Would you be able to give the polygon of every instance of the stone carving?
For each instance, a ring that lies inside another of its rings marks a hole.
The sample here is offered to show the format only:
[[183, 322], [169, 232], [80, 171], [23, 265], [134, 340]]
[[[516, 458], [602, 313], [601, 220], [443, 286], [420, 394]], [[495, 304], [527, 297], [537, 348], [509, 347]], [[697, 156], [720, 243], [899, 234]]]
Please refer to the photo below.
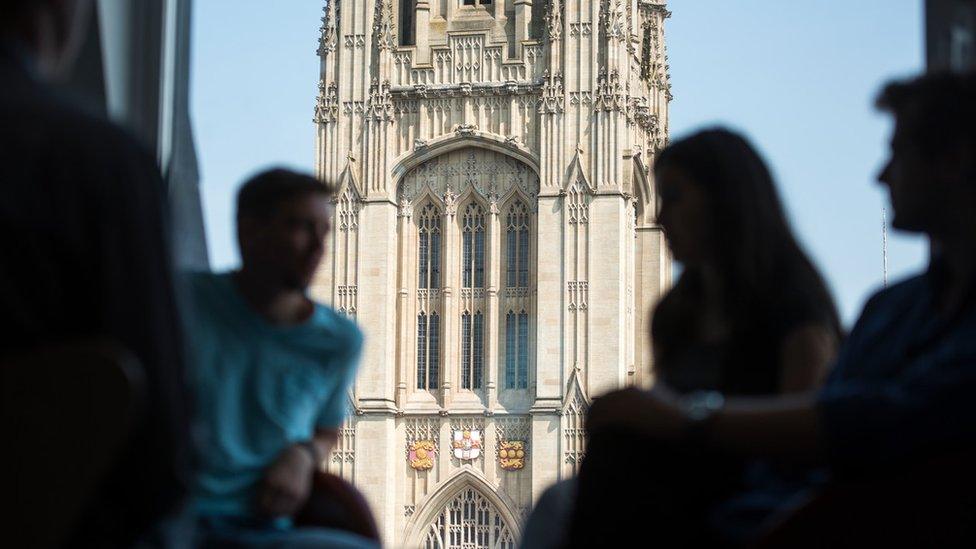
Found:
[[403, 178], [398, 190], [398, 199], [411, 202], [428, 190], [443, 201], [448, 208], [456, 208], [457, 197], [471, 187], [486, 201], [492, 196], [505, 197], [513, 187], [517, 188], [526, 196], [533, 200], [539, 191], [539, 180], [537, 174], [525, 164], [506, 154], [475, 147], [465, 147], [428, 160], [415, 167]]
[[620, 40], [629, 34], [626, 28], [627, 24], [624, 4], [622, 0], [604, 0], [601, 4], [601, 11], [600, 15], [607, 38], [613, 40]]
[[420, 471], [427, 471], [432, 469], [434, 465], [434, 458], [436, 454], [436, 444], [431, 440], [421, 440], [413, 443], [409, 446], [408, 459], [411, 468]]
[[547, 7], [545, 18], [546, 28], [548, 32], [548, 38], [551, 43], [557, 41], [561, 38], [562, 24], [563, 0], [549, 0]]
[[592, 33], [592, 23], [587, 22], [585, 23], [570, 23], [570, 36], [577, 37], [584, 36], [590, 36]]
[[540, 114], [554, 114], [563, 112], [564, 91], [561, 73], [557, 72], [550, 76], [547, 70], [543, 76], [545, 81], [542, 91], [542, 95], [539, 101], [539, 110]]
[[568, 307], [570, 311], [585, 310], [588, 308], [587, 300], [588, 288], [588, 281], [568, 281], [568, 288], [569, 297], [568, 302]]
[[392, 0], [377, 0], [375, 11], [373, 32], [374, 31], [375, 45], [382, 51], [389, 50], [396, 46], [396, 31], [393, 19], [394, 17]]
[[320, 37], [318, 53], [319, 57], [324, 57], [336, 49], [337, 41], [337, 33], [340, 1], [336, 0], [328, 2], [324, 9], [324, 14], [321, 20], [322, 24], [320, 31]]
[[478, 128], [475, 124], [466, 124], [460, 124], [455, 127], [455, 131], [456, 135], [461, 136], [469, 136], [474, 135]]
[[392, 97], [390, 93], [390, 85], [387, 79], [380, 85], [375, 78], [370, 87], [370, 95], [368, 103], [368, 109], [371, 115], [374, 120], [392, 122], [393, 120], [394, 109]]
[[516, 471], [524, 468], [525, 460], [527, 456], [525, 441], [505, 441], [500, 443], [498, 455], [500, 465], [504, 470], [511, 471]]
[[428, 142], [426, 139], [418, 138], [417, 137], [414, 141], [414, 149], [421, 149], [427, 146]]
[[596, 108], [608, 111], [625, 111], [627, 100], [623, 92], [618, 73], [615, 69], [608, 71], [602, 68], [598, 76], [598, 87], [595, 103]]
[[481, 455], [482, 442], [481, 431], [477, 430], [454, 430], [452, 445], [455, 458], [461, 461], [469, 461], [477, 459]]
[[356, 48], [361, 49], [365, 47], [366, 40], [365, 35], [361, 34], [350, 34], [343, 37], [343, 46], [348, 49]]
[[326, 86], [324, 82], [319, 82], [319, 93], [316, 102], [314, 121], [321, 124], [332, 123], [337, 120], [339, 107], [338, 98], [338, 88], [335, 82]]

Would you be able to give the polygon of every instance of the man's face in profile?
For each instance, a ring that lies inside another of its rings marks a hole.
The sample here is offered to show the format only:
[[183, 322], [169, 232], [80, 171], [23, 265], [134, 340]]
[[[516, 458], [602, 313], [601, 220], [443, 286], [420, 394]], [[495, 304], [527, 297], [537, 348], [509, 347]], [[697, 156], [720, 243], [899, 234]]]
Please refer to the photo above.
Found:
[[939, 216], [940, 202], [938, 192], [939, 183], [934, 163], [925, 157], [917, 140], [907, 129], [907, 122], [899, 116], [890, 145], [890, 159], [877, 179], [888, 188], [892, 207], [894, 211], [892, 227], [913, 232], [927, 232], [932, 226], [933, 216]]
[[319, 264], [323, 258], [325, 239], [331, 229], [332, 203], [327, 195], [319, 193], [309, 193], [284, 200], [276, 207], [274, 212], [258, 226], [253, 225], [242, 233], [242, 251], [246, 250], [246, 268], [257, 268], [289, 289], [304, 290], [310, 285]]

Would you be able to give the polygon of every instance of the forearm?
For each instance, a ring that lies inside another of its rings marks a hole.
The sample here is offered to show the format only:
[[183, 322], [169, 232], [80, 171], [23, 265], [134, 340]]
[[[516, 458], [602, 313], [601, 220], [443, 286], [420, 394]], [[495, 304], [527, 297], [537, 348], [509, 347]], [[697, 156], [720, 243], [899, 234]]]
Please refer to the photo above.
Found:
[[758, 399], [730, 399], [722, 410], [717, 412], [708, 431], [708, 444], [716, 449], [745, 457], [768, 458], [797, 463], [816, 463], [822, 461], [824, 455], [820, 422], [814, 393], [800, 395]]
[[324, 429], [318, 428], [310, 441], [315, 448], [322, 462], [315, 465], [317, 470], [321, 469], [330, 454], [335, 447], [338, 439], [338, 430], [334, 429]]

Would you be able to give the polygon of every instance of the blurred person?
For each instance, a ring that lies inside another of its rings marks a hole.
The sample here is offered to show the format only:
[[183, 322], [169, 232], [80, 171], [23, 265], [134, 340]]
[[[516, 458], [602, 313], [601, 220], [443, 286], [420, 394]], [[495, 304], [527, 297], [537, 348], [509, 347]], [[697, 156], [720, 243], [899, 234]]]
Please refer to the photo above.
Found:
[[[729, 456], [763, 459], [822, 468], [832, 486], [847, 482], [876, 482], [882, 488], [901, 471], [914, 470], [957, 478], [958, 486], [942, 485], [924, 501], [925, 508], [971, 500], [972, 481], [968, 465], [953, 472], [926, 471], [925, 464], [943, 457], [972, 451], [976, 440], [976, 413], [970, 404], [976, 388], [976, 216], [976, 76], [940, 74], [888, 85], [879, 97], [878, 106], [896, 117], [889, 160], [878, 179], [889, 189], [896, 229], [928, 235], [932, 252], [928, 270], [873, 295], [841, 349], [830, 376], [821, 390], [782, 396], [700, 400], [683, 398], [662, 384], [647, 392], [629, 388], [595, 400], [589, 415], [590, 445], [580, 476], [579, 498], [571, 530], [570, 545], [652, 543], [664, 547], [734, 544], [752, 541], [775, 511], [786, 508], [799, 492], [762, 499], [755, 491], [733, 494], [721, 501], [688, 491], [698, 471], [682, 467], [684, 456], [705, 456], [720, 466]], [[973, 540], [972, 524], [953, 525], [958, 531], [912, 521], [873, 521], [863, 507], [876, 506], [895, 511], [919, 503], [913, 499], [890, 502], [879, 497], [858, 509], [852, 528], [831, 534], [831, 521], [811, 533], [843, 540], [858, 536], [900, 540], [899, 546], [919, 538], [938, 545], [939, 536], [959, 534]], [[728, 523], [725, 510], [751, 503], [750, 513]], [[637, 477], [631, 472], [641, 465], [647, 472]], [[971, 518], [974, 508], [961, 513]]]
[[265, 547], [370, 547], [374, 542], [336, 529], [296, 527], [293, 520], [309, 498], [315, 474], [335, 444], [359, 360], [363, 336], [354, 323], [331, 308], [311, 301], [306, 292], [322, 259], [333, 212], [332, 189], [310, 176], [280, 169], [262, 172], [243, 184], [237, 198], [237, 233], [242, 264], [238, 271], [219, 274], [193, 274], [190, 279], [190, 333], [192, 352], [189, 378], [197, 400], [196, 426], [200, 431], [200, 468], [195, 481], [194, 507], [199, 516], [200, 541], [204, 546]]
[[[183, 356], [167, 230], [164, 185], [152, 156], [117, 126], [75, 108], [54, 86], [73, 66], [94, 7], [85, 0], [5, 0], [0, 3], [0, 242], [0, 352], [5, 364], [5, 383], [23, 382], [31, 372], [12, 373], [18, 358], [77, 342], [106, 340], [123, 347], [141, 363], [144, 392], [138, 399], [139, 412], [131, 420], [131, 433], [93, 495], [85, 495], [82, 515], [64, 542], [78, 546], [121, 547], [149, 539], [156, 523], [178, 510], [185, 491], [189, 463], [186, 397], [183, 391]], [[38, 509], [33, 494], [17, 492], [22, 488], [32, 492], [62, 490], [56, 479], [71, 470], [73, 448], [63, 447], [54, 455], [41, 455], [22, 440], [7, 440], [4, 456], [18, 465], [4, 468], [5, 492], [16, 511], [9, 519], [17, 526], [5, 529], [15, 540], [20, 530], [60, 510]], [[67, 411], [59, 409], [60, 402], [49, 402], [48, 413], [28, 419], [34, 427], [8, 424], [17, 411], [5, 408], [4, 428], [56, 438], [65, 425], [55, 424]], [[21, 395], [16, 387], [4, 386], [5, 394], [38, 400], [46, 394]], [[57, 475], [45, 464], [58, 465]]]
[[822, 381], [841, 337], [840, 323], [827, 287], [796, 241], [788, 225], [768, 168], [752, 146], [743, 137], [724, 129], [706, 130], [671, 144], [661, 152], [655, 164], [660, 223], [674, 258], [685, 267], [678, 282], [656, 306], [651, 327], [656, 377], [681, 393], [710, 390], [729, 395], [768, 395], [812, 390]]
[[[768, 167], [752, 146], [742, 137], [725, 129], [710, 129], [672, 143], [659, 154], [655, 167], [660, 222], [674, 258], [685, 266], [678, 283], [660, 300], [653, 315], [651, 334], [656, 378], [691, 398], [720, 398], [724, 395], [763, 396], [809, 391], [820, 385], [841, 338], [840, 322], [826, 285], [796, 241], [787, 222]], [[727, 460], [721, 464], [701, 462], [694, 492], [712, 491], [716, 496], [740, 488], [745, 469], [750, 477], [766, 477], [766, 464]], [[541, 498], [537, 513], [528, 523], [525, 547], [537, 547], [562, 529], [550, 527], [553, 515], [568, 519], [566, 501], [572, 498], [575, 487], [557, 486]], [[684, 466], [692, 469], [691, 456], [684, 456]], [[554, 503], [563, 511], [544, 507]]]

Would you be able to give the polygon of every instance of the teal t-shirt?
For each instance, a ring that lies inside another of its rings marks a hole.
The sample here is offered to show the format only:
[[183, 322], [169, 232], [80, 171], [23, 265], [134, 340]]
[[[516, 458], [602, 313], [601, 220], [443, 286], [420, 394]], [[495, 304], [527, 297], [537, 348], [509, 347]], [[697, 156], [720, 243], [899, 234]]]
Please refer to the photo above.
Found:
[[316, 428], [339, 428], [346, 412], [347, 393], [354, 379], [362, 345], [362, 334], [355, 324], [329, 307], [317, 304], [310, 319], [300, 325], [281, 327], [271, 324], [251, 309], [237, 290], [229, 274], [193, 274], [188, 279], [190, 360], [188, 377], [194, 393], [195, 421], [199, 457], [194, 496], [197, 512], [210, 516], [250, 516], [254, 505], [255, 491], [264, 471], [288, 445], [311, 438]]

